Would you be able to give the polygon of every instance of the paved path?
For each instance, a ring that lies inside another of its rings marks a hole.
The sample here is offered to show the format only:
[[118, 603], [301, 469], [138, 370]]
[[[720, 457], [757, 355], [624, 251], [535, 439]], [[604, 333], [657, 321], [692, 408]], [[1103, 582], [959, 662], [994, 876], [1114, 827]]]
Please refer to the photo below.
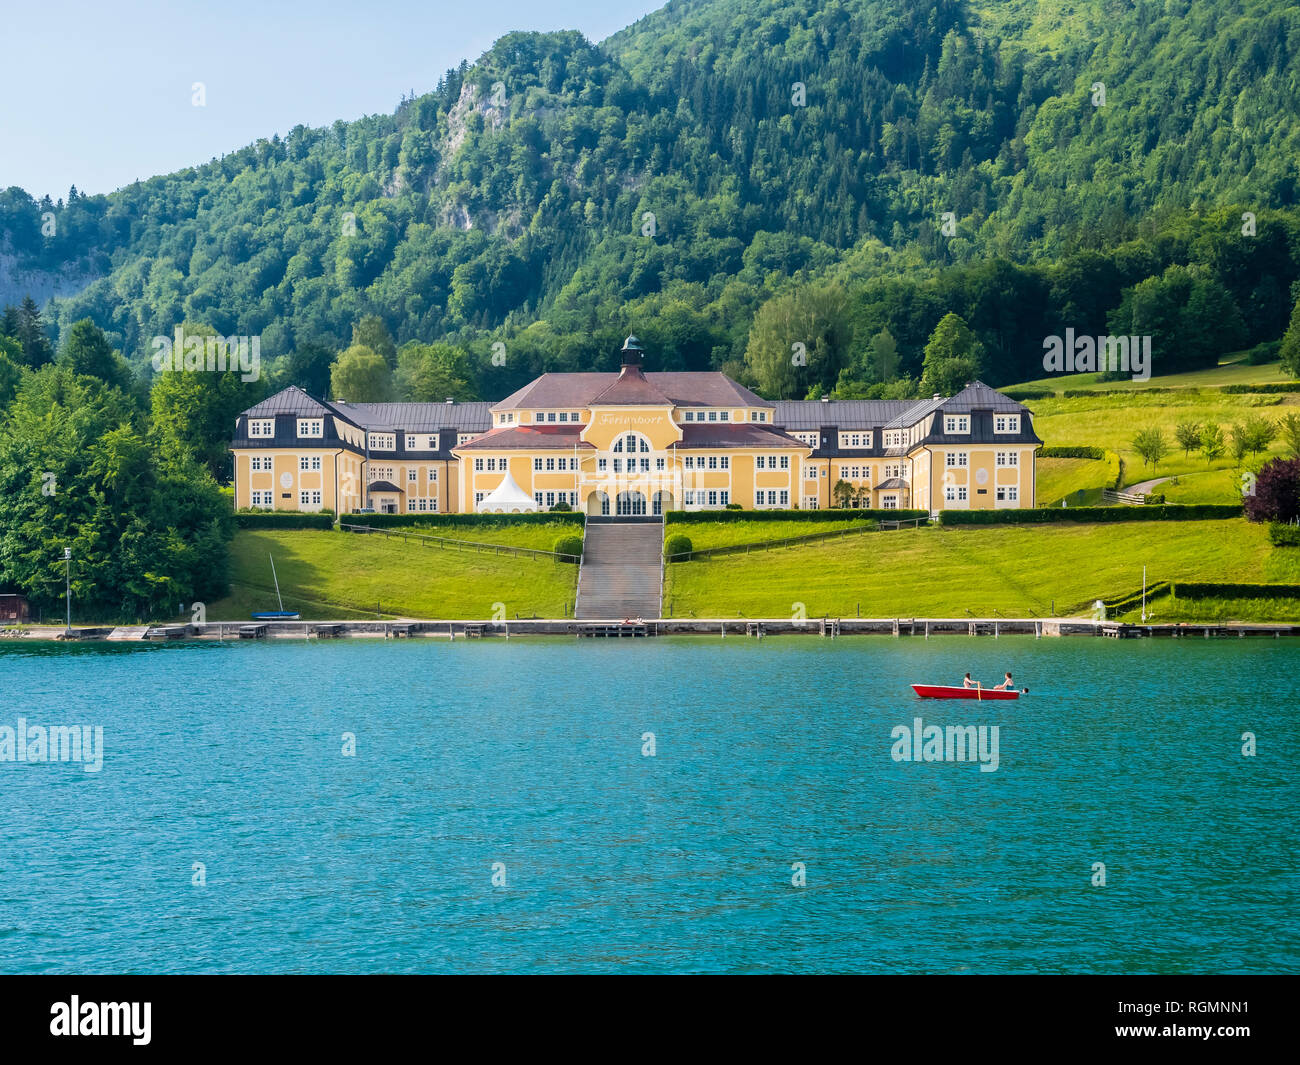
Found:
[[1168, 476], [1147, 480], [1121, 490], [1128, 493], [1146, 494], [1150, 494], [1154, 487], [1171, 479], [1172, 475]]
[[658, 619], [662, 614], [662, 560], [663, 524], [588, 523], [585, 531], [583, 557], [580, 570], [575, 615], [577, 619]]

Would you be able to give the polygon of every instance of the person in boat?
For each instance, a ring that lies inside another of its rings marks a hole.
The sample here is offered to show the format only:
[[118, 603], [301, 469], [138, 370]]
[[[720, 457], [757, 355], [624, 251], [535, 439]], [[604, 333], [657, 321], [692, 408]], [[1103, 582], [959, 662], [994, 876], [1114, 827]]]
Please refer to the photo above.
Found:
[[996, 686], [993, 690], [1014, 690], [1014, 684], [1012, 679], [1012, 675], [1010, 672], [1006, 672], [1004, 681], [1000, 684]]
[[962, 685], [963, 688], [969, 688], [978, 687], [977, 683], [973, 681], [969, 672], [967, 672], [964, 677]]

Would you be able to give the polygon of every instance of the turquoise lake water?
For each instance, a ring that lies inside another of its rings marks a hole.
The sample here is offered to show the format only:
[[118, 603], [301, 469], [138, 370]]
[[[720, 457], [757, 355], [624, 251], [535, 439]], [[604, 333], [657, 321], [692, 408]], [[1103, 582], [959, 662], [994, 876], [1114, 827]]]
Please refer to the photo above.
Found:
[[[0, 645], [1, 725], [102, 725], [103, 768], [0, 760], [0, 972], [684, 972], [1274, 972], [1300, 969], [1300, 873], [1297, 866], [1300, 643], [1286, 640], [910, 639], [709, 639], [330, 642], [123, 647]], [[895, 762], [891, 730], [920, 716], [927, 725], [999, 725], [999, 769], [983, 773], [975, 762]], [[1015, 703], [919, 702], [910, 682], [950, 683], [967, 671], [993, 684], [1007, 668], [1031, 693]], [[1092, 886], [1094, 862], [1105, 862], [1107, 885]], [[1241, 755], [1245, 731], [1257, 736], [1255, 757]], [[355, 756], [343, 756], [344, 732], [356, 735]], [[654, 733], [655, 756], [643, 756], [644, 733]]]

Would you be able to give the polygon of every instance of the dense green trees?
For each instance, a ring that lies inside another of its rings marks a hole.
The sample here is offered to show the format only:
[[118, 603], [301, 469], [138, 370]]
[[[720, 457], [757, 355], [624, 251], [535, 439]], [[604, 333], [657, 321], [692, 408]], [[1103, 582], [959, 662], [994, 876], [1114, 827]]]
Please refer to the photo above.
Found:
[[820, 285], [792, 289], [773, 298], [762, 306], [755, 317], [744, 356], [746, 367], [762, 393], [773, 398], [801, 398], [815, 388], [830, 391], [849, 359], [849, 348], [852, 337], [847, 320], [847, 294], [839, 285]]
[[340, 354], [332, 366], [330, 376], [332, 397], [349, 402], [389, 402], [396, 398], [392, 371], [384, 357], [364, 345], [354, 344]]
[[920, 387], [923, 394], [953, 396], [971, 382], [980, 377], [984, 354], [982, 344], [960, 316], [949, 312], [938, 323], [926, 346]]
[[1109, 315], [1109, 333], [1119, 335], [1152, 336], [1154, 373], [1171, 373], [1216, 365], [1219, 357], [1244, 345], [1247, 332], [1241, 313], [1225, 286], [1202, 269], [1171, 265], [1159, 276], [1151, 276], [1124, 292], [1119, 307]]
[[397, 356], [396, 388], [401, 399], [417, 402], [440, 402], [448, 398], [464, 401], [477, 398], [470, 383], [472, 376], [468, 355], [464, 350], [445, 343], [429, 344], [411, 342], [402, 346]]
[[69, 329], [58, 356], [58, 362], [74, 374], [92, 376], [127, 393], [133, 388], [134, 380], [130, 366], [112, 346], [104, 332], [89, 319], [82, 319]]
[[1300, 300], [1297, 300], [1293, 308], [1288, 326], [1283, 336], [1279, 353], [1283, 369], [1296, 378], [1300, 378]]
[[225, 593], [230, 508], [214, 482], [182, 447], [150, 445], [136, 401], [96, 377], [75, 374], [68, 366], [46, 366], [25, 376], [0, 425], [0, 583], [24, 591], [42, 611], [54, 612], [64, 596], [63, 548], [73, 549], [72, 583], [77, 615], [82, 618], [144, 618], [174, 615], [182, 602], [207, 601]]
[[[1042, 339], [1070, 328], [1081, 334], [1153, 331], [1158, 370], [1282, 336], [1300, 275], [1299, 81], [1293, 76], [1300, 31], [1293, 3], [1211, 0], [1193, 5], [1076, 3], [1068, 34], [1018, 0], [718, 0], [664, 8], [597, 47], [574, 33], [512, 34], [391, 113], [263, 141], [209, 163], [100, 196], [37, 201], [14, 189], [0, 191], [0, 239], [20, 269], [95, 278], [82, 292], [54, 302], [58, 334], [89, 317], [137, 368], [153, 335], [168, 335], [180, 318], [208, 321], [220, 332], [259, 336], [278, 377], [323, 392], [330, 355], [356, 342], [379, 353], [394, 370], [400, 344], [446, 342], [468, 352], [471, 391], [502, 396], [542, 370], [609, 368], [620, 333], [637, 332], [664, 368], [738, 367], [758, 308], [794, 288], [838, 284], [845, 291], [849, 357], [832, 376], [811, 365], [781, 388], [859, 393], [921, 372], [926, 342], [945, 313], [959, 314], [981, 342], [991, 383], [1041, 375]], [[54, 357], [35, 304], [5, 319], [29, 367]], [[895, 339], [897, 364], [884, 375], [865, 350], [884, 329]], [[497, 341], [511, 353], [503, 364], [489, 358]]]

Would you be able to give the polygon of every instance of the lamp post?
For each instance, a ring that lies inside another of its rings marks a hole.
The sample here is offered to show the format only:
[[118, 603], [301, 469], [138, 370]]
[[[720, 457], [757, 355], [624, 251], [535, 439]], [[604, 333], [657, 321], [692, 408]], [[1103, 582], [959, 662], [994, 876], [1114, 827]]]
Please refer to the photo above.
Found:
[[72, 552], [70, 548], [65, 548], [63, 556], [65, 563], [66, 614], [65, 627], [65, 636], [71, 636], [70, 613], [70, 564], [72, 557]]

